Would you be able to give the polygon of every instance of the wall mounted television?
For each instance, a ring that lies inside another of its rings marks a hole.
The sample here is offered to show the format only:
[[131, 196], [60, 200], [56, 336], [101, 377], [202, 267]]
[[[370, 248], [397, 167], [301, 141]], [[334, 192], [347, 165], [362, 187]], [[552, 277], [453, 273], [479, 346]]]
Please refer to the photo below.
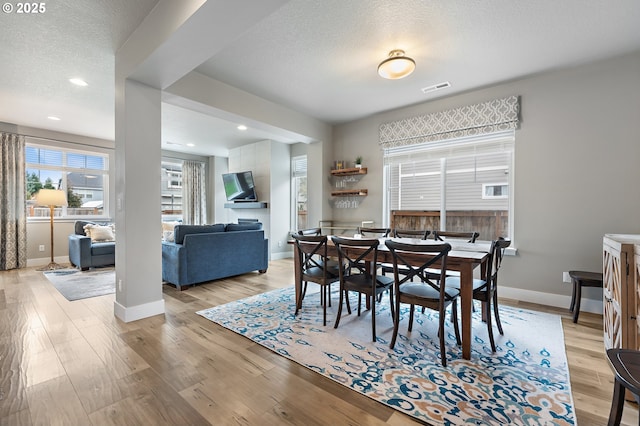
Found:
[[227, 200], [235, 202], [254, 201], [258, 200], [252, 173], [251, 171], [245, 171], [243, 172], [222, 174], [224, 188]]

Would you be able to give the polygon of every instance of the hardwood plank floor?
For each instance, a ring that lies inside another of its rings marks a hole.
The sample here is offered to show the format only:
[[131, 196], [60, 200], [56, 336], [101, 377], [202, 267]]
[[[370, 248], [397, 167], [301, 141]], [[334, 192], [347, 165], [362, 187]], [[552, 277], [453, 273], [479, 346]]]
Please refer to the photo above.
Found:
[[[165, 424], [315, 425], [334, 424], [402, 425], [416, 423], [408, 417], [323, 377], [197, 315], [195, 311], [293, 284], [293, 265], [291, 259], [272, 261], [266, 274], [253, 273], [193, 287], [181, 292], [168, 285], [163, 286], [166, 314], [126, 324], [116, 319], [113, 313], [114, 294], [70, 303], [34, 268], [0, 272], [0, 425], [132, 425]], [[579, 324], [574, 324], [567, 310], [505, 300], [501, 302], [562, 315], [574, 400], [579, 426], [606, 425], [613, 388], [613, 376], [604, 355], [601, 316], [581, 312]], [[635, 404], [625, 403], [623, 425], [638, 425], [638, 410]]]

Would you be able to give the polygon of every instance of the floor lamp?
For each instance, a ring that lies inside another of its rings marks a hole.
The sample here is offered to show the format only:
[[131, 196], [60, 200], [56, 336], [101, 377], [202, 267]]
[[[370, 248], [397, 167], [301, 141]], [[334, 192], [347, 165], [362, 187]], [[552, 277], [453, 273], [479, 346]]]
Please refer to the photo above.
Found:
[[48, 265], [37, 270], [43, 271], [61, 269], [65, 267], [54, 262], [54, 208], [57, 206], [67, 206], [67, 199], [65, 191], [52, 189], [40, 189], [36, 195], [36, 204], [40, 206], [48, 206], [50, 209], [50, 232], [51, 254], [51, 259]]

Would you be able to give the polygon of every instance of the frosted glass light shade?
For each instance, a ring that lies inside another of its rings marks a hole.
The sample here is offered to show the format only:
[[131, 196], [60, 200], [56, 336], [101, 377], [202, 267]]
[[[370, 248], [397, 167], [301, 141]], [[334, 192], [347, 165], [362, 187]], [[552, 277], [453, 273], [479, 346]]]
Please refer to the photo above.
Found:
[[388, 79], [400, 79], [409, 75], [414, 71], [416, 66], [414, 60], [406, 56], [404, 50], [393, 50], [389, 53], [389, 57], [380, 63], [378, 67], [378, 74], [382, 77]]

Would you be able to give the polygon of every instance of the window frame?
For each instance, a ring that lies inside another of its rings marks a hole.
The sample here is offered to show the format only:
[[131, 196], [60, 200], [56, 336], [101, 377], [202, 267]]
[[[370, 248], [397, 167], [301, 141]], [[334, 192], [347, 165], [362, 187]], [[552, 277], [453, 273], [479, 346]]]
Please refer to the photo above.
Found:
[[[63, 176], [68, 173], [79, 173], [83, 174], [101, 176], [103, 181], [102, 187], [103, 197], [102, 213], [98, 215], [73, 215], [67, 214], [69, 208], [66, 206], [60, 208], [60, 215], [56, 217], [56, 221], [70, 221], [83, 220], [110, 221], [110, 200], [111, 188], [113, 184], [111, 173], [111, 166], [113, 159], [113, 150], [111, 149], [85, 144], [78, 144], [71, 142], [55, 141], [42, 138], [27, 136], [25, 141], [26, 148], [30, 147], [44, 150], [57, 151], [62, 152], [62, 166], [36, 163], [29, 163], [25, 157], [25, 171], [36, 169], [41, 170], [59, 172]], [[88, 156], [96, 156], [103, 157], [104, 161], [104, 169], [98, 169], [70, 167], [68, 164], [68, 158], [69, 154], [76, 154]], [[31, 222], [35, 223], [50, 220], [49, 215], [43, 216], [29, 216], [27, 211], [27, 222]], [[62, 189], [68, 194], [67, 179], [62, 179]]]
[[[390, 185], [392, 181], [391, 164], [398, 164], [403, 161], [393, 160], [393, 157], [417, 155], [420, 159], [416, 161], [440, 160], [442, 164], [447, 164], [447, 159], [456, 158], [462, 158], [470, 155], [463, 152], [470, 147], [475, 156], [482, 155], [483, 148], [492, 144], [499, 145], [503, 142], [507, 148], [503, 150], [495, 149], [496, 153], [500, 152], [507, 153], [510, 157], [510, 164], [506, 181], [509, 192], [507, 197], [493, 197], [486, 200], [491, 201], [497, 201], [508, 198], [508, 238], [514, 241], [515, 220], [514, 207], [515, 194], [513, 189], [515, 180], [515, 130], [508, 130], [479, 136], [463, 137], [384, 149], [383, 156], [383, 208], [382, 217], [384, 226], [390, 226], [392, 203], [392, 189]], [[450, 171], [445, 169], [444, 179], [440, 179], [439, 188], [441, 196], [438, 205], [441, 226], [446, 227], [447, 211], [446, 188], [446, 181]], [[486, 185], [504, 185], [505, 183], [495, 181], [498, 183], [486, 183]], [[484, 184], [481, 196], [477, 199], [484, 200]], [[438, 151], [443, 153], [448, 150], [451, 155], [441, 155]], [[416, 174], [429, 174], [428, 170]], [[438, 172], [442, 175], [443, 169]], [[397, 194], [398, 198], [402, 194]]]
[[[300, 229], [298, 203], [299, 203], [298, 196], [301, 178], [308, 179], [308, 155], [304, 154], [291, 157], [291, 226], [293, 231]], [[307, 199], [305, 202], [307, 205], [307, 212], [308, 210], [308, 192], [307, 193]], [[308, 191], [308, 181], [307, 179], [307, 186], [306, 190]], [[309, 226], [308, 221], [305, 227]]]

